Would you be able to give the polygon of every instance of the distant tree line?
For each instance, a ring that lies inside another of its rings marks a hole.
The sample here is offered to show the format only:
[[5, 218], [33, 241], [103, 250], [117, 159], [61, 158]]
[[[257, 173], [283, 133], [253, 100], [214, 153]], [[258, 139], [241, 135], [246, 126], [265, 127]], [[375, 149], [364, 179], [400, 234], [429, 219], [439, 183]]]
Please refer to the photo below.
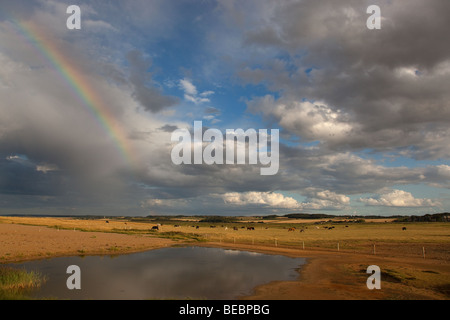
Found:
[[238, 221], [236, 218], [227, 216], [208, 216], [210, 217], [206, 217], [200, 220], [199, 222], [216, 223], [232, 223]]
[[450, 213], [446, 212], [447, 213], [427, 214], [420, 216], [408, 216], [399, 218], [393, 221], [398, 222], [450, 222]]
[[301, 213], [294, 213], [290, 214], [287, 214], [283, 216], [288, 218], [295, 219], [317, 219], [334, 218], [338, 216], [333, 215], [323, 214], [319, 214]]

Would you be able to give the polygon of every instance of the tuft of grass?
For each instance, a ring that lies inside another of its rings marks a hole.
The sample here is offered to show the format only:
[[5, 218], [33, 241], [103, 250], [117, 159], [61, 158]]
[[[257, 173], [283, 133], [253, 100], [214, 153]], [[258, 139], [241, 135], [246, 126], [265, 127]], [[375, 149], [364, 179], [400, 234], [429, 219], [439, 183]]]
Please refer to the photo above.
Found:
[[0, 299], [7, 300], [28, 299], [28, 294], [34, 290], [39, 288], [47, 279], [38, 272], [32, 271], [27, 271], [24, 269], [16, 269], [9, 267], [0, 267]]
[[168, 232], [161, 232], [157, 234], [158, 238], [165, 238], [174, 240], [193, 241], [202, 242], [207, 240], [199, 234], [192, 233], [188, 233], [175, 231], [170, 231]]

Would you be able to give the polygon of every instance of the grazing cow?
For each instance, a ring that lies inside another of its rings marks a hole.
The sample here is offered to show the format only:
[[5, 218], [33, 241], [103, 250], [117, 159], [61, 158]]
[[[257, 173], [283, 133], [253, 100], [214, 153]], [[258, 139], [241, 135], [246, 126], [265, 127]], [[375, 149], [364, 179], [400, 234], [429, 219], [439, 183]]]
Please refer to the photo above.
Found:
[[159, 230], [159, 226], [154, 226], [150, 229], [153, 230]]
[[238, 231], [238, 228], [237, 227], [233, 227], [233, 230]]
[[212, 225], [211, 224], [210, 228], [216, 228], [216, 226]]
[[406, 227], [403, 227], [402, 230], [405, 231], [406, 229]]
[[304, 229], [301, 229], [300, 232], [304, 232]]
[[199, 226], [196, 226], [196, 229], [199, 229]]
[[175, 228], [180, 227], [180, 225], [174, 225]]
[[108, 219], [107, 221], [106, 219], [106, 223], [109, 223]]
[[294, 228], [296, 227], [291, 227], [293, 228], [289, 228], [288, 231], [288, 232], [297, 230]]
[[254, 227], [247, 227], [247, 230], [255, 230]]

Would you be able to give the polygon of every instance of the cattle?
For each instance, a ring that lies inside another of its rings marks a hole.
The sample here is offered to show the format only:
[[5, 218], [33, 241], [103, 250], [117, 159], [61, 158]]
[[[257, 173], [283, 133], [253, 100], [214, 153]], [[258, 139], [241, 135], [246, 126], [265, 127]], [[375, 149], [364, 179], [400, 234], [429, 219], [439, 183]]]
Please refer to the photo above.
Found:
[[216, 228], [216, 226], [212, 225], [211, 224], [210, 228]]
[[106, 223], [109, 223], [108, 219], [107, 221], [106, 219]]
[[290, 229], [289, 227], [288, 232], [293, 231], [295, 231], [297, 229], [294, 227], [291, 228]]
[[247, 227], [247, 230], [255, 230], [254, 227]]
[[405, 231], [406, 229], [406, 227], [403, 227], [402, 230]]
[[301, 229], [300, 232], [304, 232], [304, 229]]
[[154, 226], [150, 229], [153, 230], [159, 230], [159, 226]]
[[199, 226], [196, 226], [196, 229], [199, 229]]
[[233, 227], [233, 230], [238, 231], [238, 228], [237, 227]]
[[174, 225], [175, 229], [176, 228], [180, 227], [180, 225]]

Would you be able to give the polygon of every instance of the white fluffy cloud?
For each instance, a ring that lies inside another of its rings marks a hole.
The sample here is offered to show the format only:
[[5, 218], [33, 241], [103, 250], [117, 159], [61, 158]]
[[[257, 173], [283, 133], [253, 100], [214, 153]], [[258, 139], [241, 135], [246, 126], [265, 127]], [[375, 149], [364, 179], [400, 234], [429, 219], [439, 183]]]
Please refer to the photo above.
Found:
[[198, 93], [196, 86], [193, 84], [191, 80], [184, 78], [179, 81], [179, 86], [184, 92], [184, 97], [186, 101], [193, 102], [194, 104], [198, 104], [210, 102], [210, 99], [207, 97], [215, 93], [212, 91], [206, 91], [199, 94]]
[[370, 206], [375, 206], [398, 207], [433, 207], [441, 205], [438, 201], [434, 201], [430, 199], [421, 199], [415, 198], [411, 193], [396, 189], [389, 192], [381, 194], [378, 198], [361, 198], [360, 201]]
[[292, 209], [300, 207], [300, 203], [296, 200], [291, 197], [287, 197], [279, 193], [271, 192], [246, 192], [242, 193], [234, 192], [229, 193], [225, 193], [222, 197], [226, 204], [241, 205], [259, 205], [271, 207], [276, 208], [292, 208]]
[[300, 210], [307, 209], [335, 209], [342, 208], [350, 203], [350, 198], [344, 195], [337, 194], [328, 190], [309, 190], [310, 197], [304, 202], [300, 202], [291, 197], [275, 192], [245, 192], [241, 193], [235, 192], [226, 193], [221, 196], [225, 203], [229, 204], [242, 206], [249, 205], [258, 205], [263, 207], [289, 209], [296, 209]]
[[300, 102], [292, 100], [284, 99], [275, 100], [272, 96], [268, 95], [261, 98], [257, 98], [249, 102], [248, 106], [250, 111], [257, 113], [261, 113], [268, 118], [274, 118], [282, 127], [290, 132], [299, 136], [306, 141], [314, 141], [316, 140], [325, 142], [336, 141], [342, 141], [349, 138], [356, 125], [351, 123], [349, 117], [338, 110], [334, 110], [325, 103], [319, 101], [315, 102], [304, 101]]

